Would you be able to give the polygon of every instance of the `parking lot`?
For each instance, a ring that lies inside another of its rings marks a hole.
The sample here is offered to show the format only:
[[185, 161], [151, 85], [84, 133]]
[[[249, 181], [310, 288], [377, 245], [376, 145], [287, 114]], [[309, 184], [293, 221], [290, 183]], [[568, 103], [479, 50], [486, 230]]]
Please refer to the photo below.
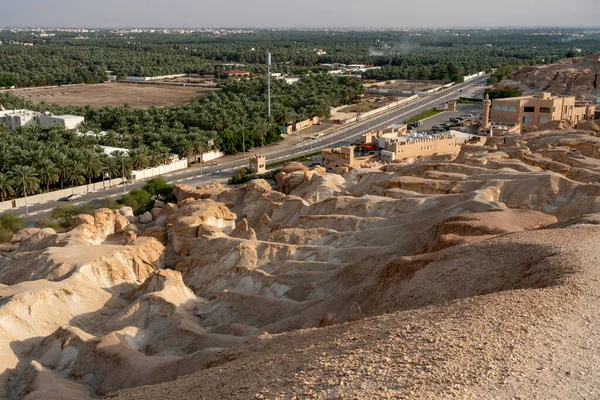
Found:
[[436, 125], [440, 125], [441, 123], [448, 122], [450, 118], [460, 117], [464, 117], [465, 114], [472, 113], [473, 115], [473, 119], [479, 118], [481, 113], [481, 106], [477, 105], [458, 105], [457, 109], [460, 111], [452, 112], [446, 111], [424, 120], [422, 125], [417, 128], [417, 132], [431, 132], [432, 127]]

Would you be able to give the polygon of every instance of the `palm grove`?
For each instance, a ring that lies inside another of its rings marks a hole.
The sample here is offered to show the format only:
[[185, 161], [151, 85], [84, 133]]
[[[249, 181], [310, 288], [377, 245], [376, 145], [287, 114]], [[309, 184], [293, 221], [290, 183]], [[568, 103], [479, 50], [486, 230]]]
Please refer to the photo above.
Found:
[[[262, 62], [266, 48], [273, 52], [273, 71], [302, 75], [302, 79], [292, 86], [278, 80], [273, 83], [273, 113], [271, 119], [266, 117], [266, 80], [261, 78], [229, 83], [224, 89], [180, 107], [133, 109], [129, 107], [67, 107], [45, 104], [36, 105], [5, 92], [0, 92], [0, 103], [7, 108], [24, 108], [55, 113], [83, 115], [86, 120], [80, 131], [97, 133], [91, 136], [58, 129], [44, 130], [32, 126], [11, 133], [0, 126], [0, 199], [4, 199], [98, 181], [128, 174], [132, 170], [158, 165], [166, 161], [171, 153], [193, 160], [208, 148], [209, 141], [229, 155], [242, 150], [242, 135], [248, 148], [280, 140], [280, 126], [314, 116], [328, 116], [330, 107], [353, 103], [364, 92], [360, 81], [341, 77], [331, 77], [317, 64], [335, 62], [377, 65], [382, 69], [366, 73], [366, 78], [383, 79], [407, 78], [418, 79], [461, 80], [463, 75], [504, 65], [547, 62], [576, 46], [586, 53], [597, 49], [598, 32], [566, 31], [561, 36], [541, 35], [535, 30], [425, 30], [419, 31], [345, 32], [325, 31], [249, 31], [223, 37], [208, 33], [185, 35], [138, 34], [124, 35], [108, 31], [97, 31], [81, 41], [73, 33], [57, 32], [55, 37], [43, 38], [29, 32], [0, 31], [0, 86], [32, 86], [103, 82], [109, 69], [118, 75], [156, 75], [180, 73], [215, 73], [215, 66], [229, 62], [244, 63], [246, 69], [265, 74]], [[128, 154], [104, 155], [98, 144], [130, 149]], [[21, 46], [26, 41], [34, 46]]]
[[[266, 79], [260, 78], [233, 82], [219, 92], [214, 92], [185, 106], [143, 109], [133, 109], [128, 106], [96, 108], [88, 107], [65, 107], [45, 104], [35, 105], [7, 92], [0, 93], [0, 103], [7, 108], [23, 108], [60, 113], [83, 115], [86, 120], [78, 129], [88, 135], [62, 129], [42, 129], [37, 126], [20, 128], [13, 132], [8, 132], [5, 127], [0, 133], [0, 196], [3, 200], [26, 193], [31, 194], [109, 179], [128, 174], [132, 171], [164, 164], [173, 153], [191, 161], [197, 160], [198, 155], [210, 149], [209, 143], [227, 154], [234, 154], [241, 151], [244, 144], [248, 149], [280, 140], [281, 125], [311, 117], [328, 115], [330, 107], [354, 102], [363, 93], [360, 80], [332, 77], [324, 73], [305, 77], [292, 86], [280, 80], [272, 84], [273, 102], [272, 118], [266, 118]], [[128, 148], [128, 154], [105, 155], [99, 145]]]

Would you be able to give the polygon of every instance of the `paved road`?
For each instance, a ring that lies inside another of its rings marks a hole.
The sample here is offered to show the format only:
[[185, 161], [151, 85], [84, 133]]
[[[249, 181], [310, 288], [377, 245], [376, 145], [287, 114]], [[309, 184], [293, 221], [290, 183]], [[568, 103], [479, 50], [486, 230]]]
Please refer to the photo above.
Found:
[[[348, 144], [365, 132], [378, 128], [383, 128], [395, 123], [399, 123], [412, 116], [456, 98], [484, 83], [487, 77], [478, 79], [458, 85], [438, 93], [423, 97], [404, 106], [395, 109], [368, 120], [353, 124], [322, 137], [310, 140], [281, 149], [269, 149], [269, 146], [265, 147], [263, 152], [267, 157], [268, 162], [278, 161], [330, 147], [337, 147]], [[162, 176], [169, 183], [186, 183], [194, 186], [210, 182], [221, 177], [225, 178], [231, 176], [234, 169], [247, 165], [247, 161], [240, 154], [233, 156], [229, 156], [219, 159], [219, 166], [206, 166], [201, 169], [197, 166]], [[29, 216], [26, 216], [24, 207], [8, 211], [14, 214], [24, 216], [28, 224], [32, 224], [41, 217], [48, 215], [53, 208], [63, 203], [58, 200], [29, 206]], [[119, 186], [101, 191], [83, 195], [82, 200], [70, 204], [77, 205], [92, 201], [100, 201], [105, 198], [117, 197], [123, 194], [123, 187]], [[144, 181], [136, 184], [126, 185], [125, 190], [129, 191], [140, 188], [144, 185]]]

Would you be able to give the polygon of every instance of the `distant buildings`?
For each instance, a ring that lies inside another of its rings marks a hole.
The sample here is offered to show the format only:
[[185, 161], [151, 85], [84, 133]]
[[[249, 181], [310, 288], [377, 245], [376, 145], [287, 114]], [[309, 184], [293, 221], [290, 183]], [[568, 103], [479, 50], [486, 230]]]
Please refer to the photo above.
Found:
[[43, 128], [60, 127], [67, 129], [75, 129], [80, 123], [84, 122], [85, 118], [80, 116], [68, 115], [53, 115], [49, 113], [41, 113], [34, 111], [20, 109], [22, 110], [0, 110], [0, 123], [6, 124], [9, 130], [13, 131], [20, 127], [24, 127], [28, 126], [37, 125]]
[[323, 166], [328, 169], [334, 169], [338, 167], [350, 167], [355, 168], [371, 166], [380, 161], [386, 163], [404, 160], [411, 160], [440, 155], [454, 155], [460, 151], [460, 145], [457, 141], [456, 135], [452, 133], [434, 134], [430, 135], [413, 133], [402, 135], [406, 131], [399, 128], [395, 131], [386, 133], [379, 131], [367, 133], [362, 138], [363, 144], [358, 149], [354, 146], [326, 149], [322, 151], [320, 159]]
[[551, 121], [566, 120], [570, 122], [574, 125], [581, 120], [593, 119], [596, 107], [596, 105], [591, 103], [576, 101], [575, 96], [553, 96], [549, 93], [544, 92], [537, 96], [527, 96], [508, 98], [494, 99], [489, 110], [489, 120], [487, 119], [486, 104], [489, 105], [489, 100], [484, 101], [484, 120], [482, 126], [485, 130], [489, 126], [490, 122], [496, 124], [525, 127], [530, 126], [539, 126], [547, 123]]
[[238, 69], [234, 69], [232, 70], [228, 70], [222, 71], [220, 72], [220, 76], [225, 77], [244, 77], [249, 76], [252, 74], [248, 71]]

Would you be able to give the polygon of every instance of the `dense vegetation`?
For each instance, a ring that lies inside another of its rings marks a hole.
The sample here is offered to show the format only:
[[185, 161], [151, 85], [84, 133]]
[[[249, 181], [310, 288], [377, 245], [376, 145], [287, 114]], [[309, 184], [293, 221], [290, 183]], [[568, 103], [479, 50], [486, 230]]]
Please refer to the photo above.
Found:
[[10, 213], [3, 213], [0, 217], [0, 243], [9, 242], [13, 234], [21, 230], [25, 227], [25, 223], [24, 219], [20, 217]]
[[505, 89], [487, 90], [485, 92], [489, 97], [492, 101], [494, 99], [501, 98], [518, 97], [523, 96], [521, 92], [515, 89], [509, 88]]
[[[301, 72], [322, 63], [338, 62], [348, 64], [358, 63], [386, 67], [380, 71], [368, 72], [367, 77], [459, 80], [461, 76], [500, 65], [547, 62], [573, 54], [573, 48], [581, 48], [583, 55], [597, 50], [599, 34], [592, 31], [563, 29], [558, 35], [556, 31], [527, 29], [469, 30], [453, 29], [449, 30], [337, 32], [333, 31], [260, 31], [221, 36], [211, 33], [175, 34], [127, 33], [100, 31], [85, 34], [58, 32], [52, 37], [40, 37], [30, 32], [0, 31], [0, 39], [4, 44], [0, 49], [0, 86], [34, 86], [75, 83], [98, 83], [105, 79], [107, 70], [119, 75], [134, 75], [143, 76], [182, 73], [215, 74], [215, 66], [225, 63], [242, 63], [255, 72], [264, 72], [264, 54], [268, 49], [273, 53], [274, 72]], [[9, 43], [33, 43], [32, 47]], [[316, 50], [323, 50], [327, 54], [318, 54]]]
[[[0, 103], [7, 108], [23, 108], [84, 116], [86, 120], [79, 130], [93, 134], [83, 135], [58, 129], [44, 130], [33, 126], [6, 135], [6, 128], [0, 127], [0, 200], [102, 180], [129, 174], [132, 169], [141, 169], [165, 163], [173, 153], [193, 161], [212, 145], [230, 155], [242, 150], [242, 136], [248, 149], [280, 140], [280, 126], [314, 116], [327, 117], [330, 107], [356, 102], [364, 90], [358, 79], [330, 76], [319, 63], [358, 63], [383, 67], [366, 72], [364, 78], [388, 79], [399, 78], [449, 80], [460, 81], [465, 74], [498, 68], [492, 79], [500, 80], [516, 64], [548, 62], [561, 57], [576, 46], [584, 55], [597, 49], [600, 34], [590, 31], [563, 30], [559, 36], [549, 30], [465, 30], [381, 31], [259, 31], [219, 36], [207, 32], [182, 35], [100, 31], [85, 34], [57, 32], [51, 37], [41, 37], [31, 32], [0, 31], [0, 86], [24, 86], [102, 82], [109, 70], [118, 75], [157, 75], [179, 73], [215, 74], [227, 63], [241, 63], [254, 72], [264, 73], [264, 54], [268, 48], [273, 54], [273, 71], [301, 75], [301, 81], [291, 85], [277, 79], [272, 83], [273, 111], [271, 119], [266, 116], [266, 78], [259, 78], [230, 82], [220, 91], [180, 107], [133, 109], [128, 106], [95, 109], [91, 107], [67, 107], [45, 104], [34, 105], [6, 92], [0, 92]], [[130, 149], [129, 155], [106, 156], [97, 145], [105, 145]]]
[[[213, 93], [186, 106], [143, 109], [133, 109], [127, 106], [96, 109], [89, 107], [65, 107], [45, 104], [35, 105], [7, 92], [0, 92], [0, 103], [9, 108], [24, 108], [85, 116], [86, 122], [79, 128], [83, 132], [93, 131], [91, 135], [81, 135], [61, 129], [41, 129], [36, 126], [23, 128], [12, 134], [0, 134], [0, 200], [24, 194], [31, 194], [98, 181], [105, 177], [119, 177], [130, 172], [166, 163], [171, 152], [192, 162], [198, 159], [198, 155], [211, 149], [210, 143], [230, 155], [243, 150], [243, 135], [247, 149], [280, 140], [280, 125], [315, 116], [327, 116], [331, 107], [354, 102], [362, 92], [362, 84], [355, 79], [325, 75], [306, 76], [293, 86], [281, 81], [272, 82], [273, 111], [271, 120], [266, 117], [266, 79], [241, 80], [226, 86], [223, 91]], [[97, 145], [103, 145], [130, 149], [129, 155], [119, 154], [115, 157], [106, 156]], [[25, 188], [21, 183], [23, 175], [27, 177]]]

